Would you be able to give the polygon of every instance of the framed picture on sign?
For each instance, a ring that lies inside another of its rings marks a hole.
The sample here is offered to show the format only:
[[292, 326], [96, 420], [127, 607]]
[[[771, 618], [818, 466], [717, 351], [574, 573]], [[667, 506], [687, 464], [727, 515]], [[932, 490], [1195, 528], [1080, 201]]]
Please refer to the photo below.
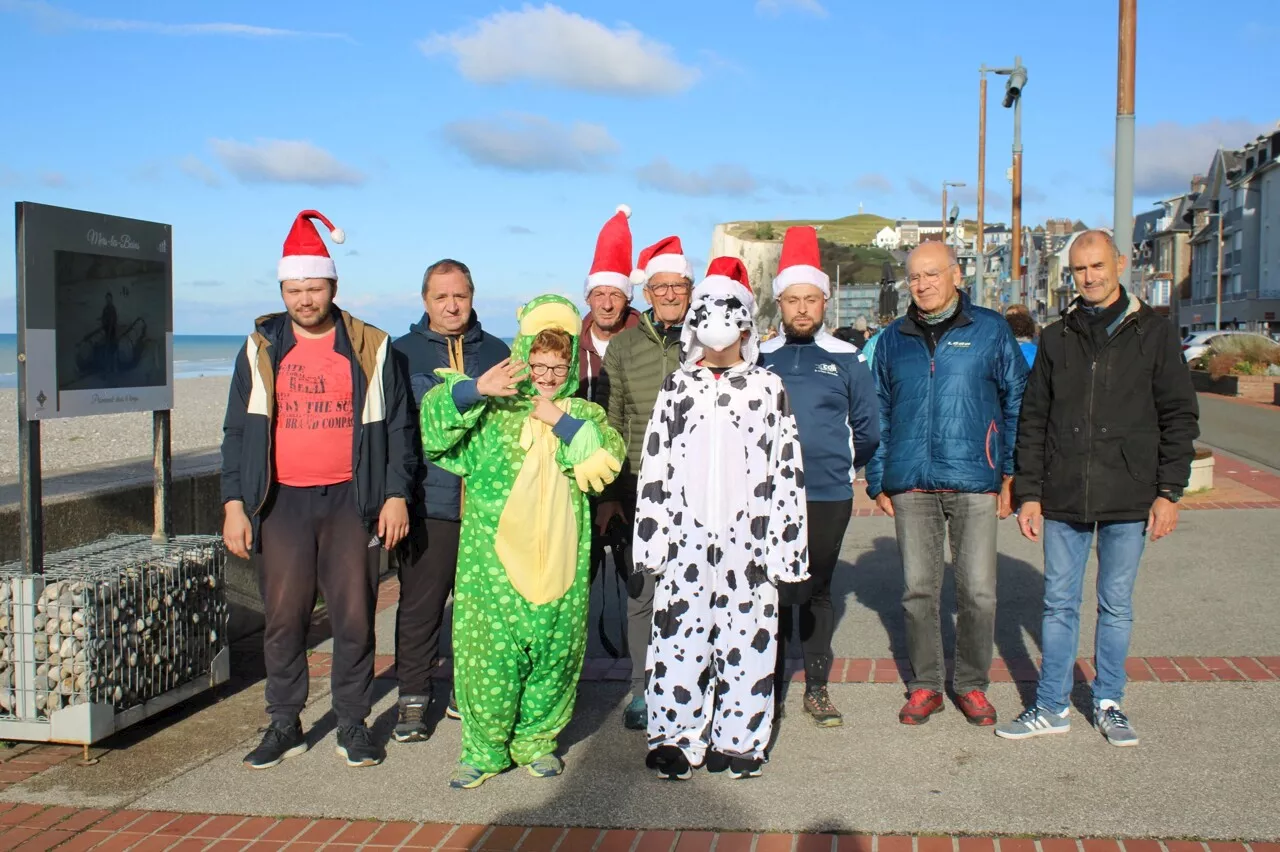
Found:
[[172, 335], [172, 229], [169, 225], [19, 201], [16, 206], [17, 242], [18, 374], [27, 420], [40, 420], [98, 414], [172, 409], [173, 397]]

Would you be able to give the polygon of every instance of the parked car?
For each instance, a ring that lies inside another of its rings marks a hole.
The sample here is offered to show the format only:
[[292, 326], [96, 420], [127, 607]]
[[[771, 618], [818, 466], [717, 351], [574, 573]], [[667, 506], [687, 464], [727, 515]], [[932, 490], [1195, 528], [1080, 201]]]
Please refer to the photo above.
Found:
[[1206, 354], [1215, 340], [1225, 336], [1245, 336], [1269, 343], [1274, 343], [1270, 337], [1259, 333], [1236, 330], [1225, 329], [1221, 330], [1207, 330], [1193, 332], [1182, 341], [1182, 348], [1184, 357], [1189, 364]]

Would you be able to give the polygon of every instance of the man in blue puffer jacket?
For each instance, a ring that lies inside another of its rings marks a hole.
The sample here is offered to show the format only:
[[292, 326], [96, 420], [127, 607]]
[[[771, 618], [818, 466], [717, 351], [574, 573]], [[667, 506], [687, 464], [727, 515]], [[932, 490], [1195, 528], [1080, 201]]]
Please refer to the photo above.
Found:
[[1016, 430], [1028, 367], [1008, 325], [999, 313], [974, 306], [959, 289], [962, 278], [953, 252], [942, 243], [932, 242], [917, 247], [908, 258], [907, 270], [913, 306], [880, 334], [873, 371], [880, 403], [881, 446], [867, 468], [868, 493], [882, 510], [894, 517], [905, 580], [904, 605], [908, 648], [913, 674], [899, 719], [904, 724], [920, 725], [943, 707], [944, 664], [938, 603], [945, 565], [944, 543], [949, 533], [954, 562], [958, 609], [953, 687], [961, 710], [973, 725], [993, 726], [997, 713], [985, 695], [992, 654], [996, 600], [996, 521], [1011, 515], [1011, 488]]

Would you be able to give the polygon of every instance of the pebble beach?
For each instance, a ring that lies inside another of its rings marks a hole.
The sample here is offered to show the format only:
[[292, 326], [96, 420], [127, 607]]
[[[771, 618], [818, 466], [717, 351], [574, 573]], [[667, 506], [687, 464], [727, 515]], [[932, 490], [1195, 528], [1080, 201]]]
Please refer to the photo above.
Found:
[[[45, 476], [80, 468], [101, 466], [152, 457], [152, 417], [150, 412], [94, 416], [43, 421], [41, 426], [42, 468]], [[230, 376], [176, 379], [171, 429], [173, 454], [214, 449], [220, 445]], [[18, 441], [16, 389], [8, 388], [0, 390], [0, 481], [10, 483], [18, 481]]]

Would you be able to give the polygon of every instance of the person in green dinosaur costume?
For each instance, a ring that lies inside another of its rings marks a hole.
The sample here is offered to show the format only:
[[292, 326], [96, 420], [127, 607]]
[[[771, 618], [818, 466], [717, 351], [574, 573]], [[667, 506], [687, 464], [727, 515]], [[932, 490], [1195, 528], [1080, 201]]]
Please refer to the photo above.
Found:
[[571, 301], [547, 294], [522, 306], [511, 357], [475, 380], [455, 371], [438, 370], [443, 382], [425, 395], [421, 405], [421, 436], [426, 457], [465, 480], [465, 494], [453, 614], [454, 679], [462, 726], [462, 756], [450, 786], [472, 789], [516, 762], [538, 777], [559, 775], [564, 766], [555, 753], [558, 735], [572, 716], [585, 651], [591, 536], [587, 493], [598, 493], [616, 477], [626, 452], [622, 439], [599, 405], [572, 397], [578, 386], [577, 363], [581, 319]]

